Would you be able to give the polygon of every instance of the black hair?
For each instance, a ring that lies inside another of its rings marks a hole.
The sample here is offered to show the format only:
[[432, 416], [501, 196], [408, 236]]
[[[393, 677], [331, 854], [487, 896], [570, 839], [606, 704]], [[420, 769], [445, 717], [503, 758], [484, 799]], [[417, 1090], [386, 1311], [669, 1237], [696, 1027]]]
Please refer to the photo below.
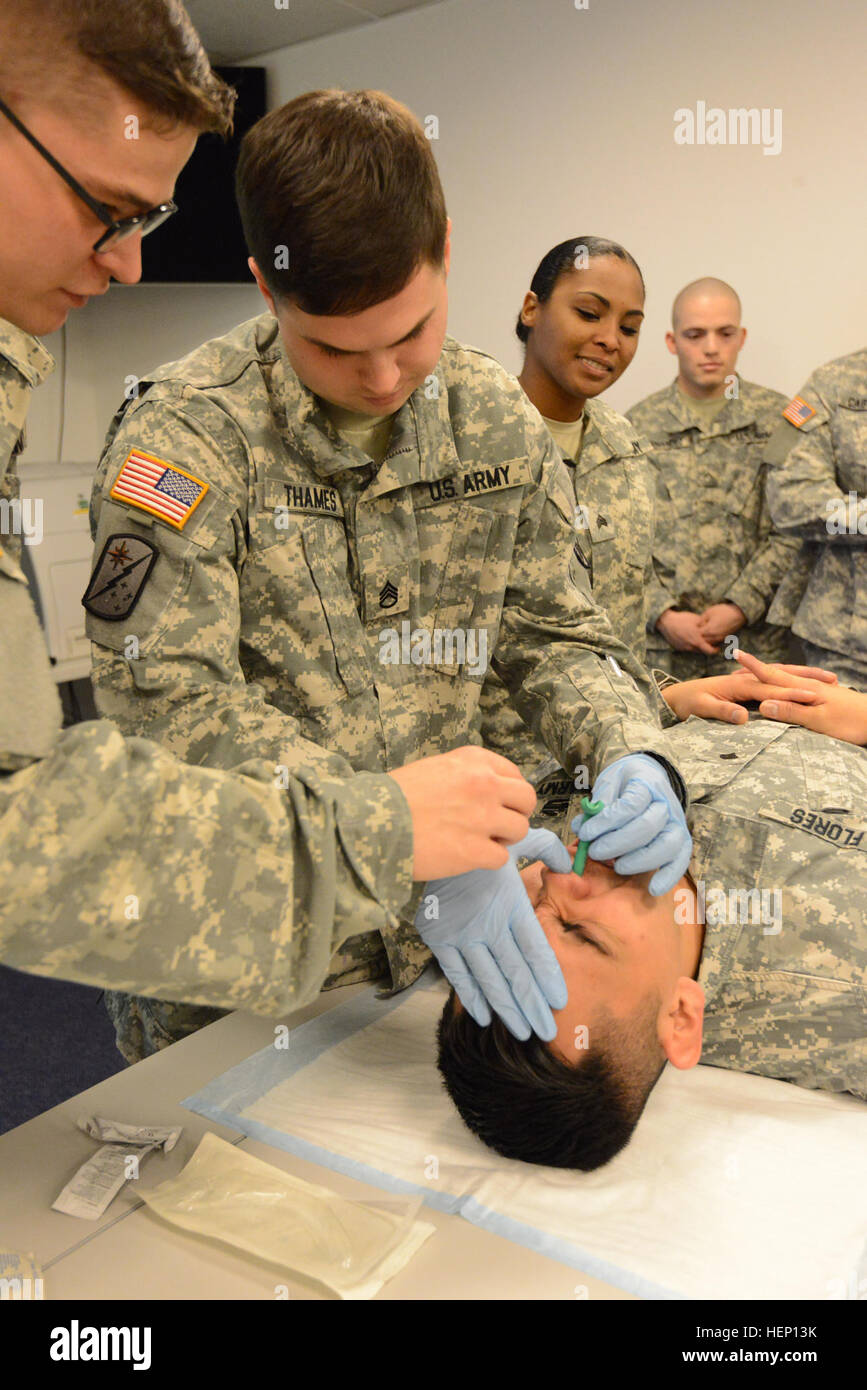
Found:
[[515, 1038], [496, 1015], [487, 1027], [480, 1027], [465, 1009], [456, 1010], [453, 989], [439, 1020], [437, 1064], [448, 1093], [469, 1129], [504, 1158], [589, 1172], [608, 1162], [628, 1143], [652, 1089], [666, 1064], [655, 1033], [660, 998], [648, 995], [630, 1020], [617, 1020], [605, 1009], [593, 1029], [593, 1046], [572, 1066], [534, 1034], [526, 1042]]
[[[547, 252], [534, 273], [530, 288], [541, 304], [548, 301], [559, 279], [563, 274], [581, 267], [576, 265], [576, 259], [594, 259], [606, 256], [614, 256], [633, 266], [639, 275], [643, 291], [645, 286], [641, 269], [630, 253], [619, 243], [595, 236], [580, 236], [560, 243]], [[532, 330], [522, 322], [519, 312], [515, 331], [520, 341], [526, 344]]]

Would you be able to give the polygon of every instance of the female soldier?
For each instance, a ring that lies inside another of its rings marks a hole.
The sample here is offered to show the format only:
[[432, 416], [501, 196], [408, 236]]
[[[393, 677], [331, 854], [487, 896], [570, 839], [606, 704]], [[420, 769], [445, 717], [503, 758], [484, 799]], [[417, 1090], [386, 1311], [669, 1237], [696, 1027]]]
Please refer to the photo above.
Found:
[[[646, 291], [640, 269], [631, 255], [618, 243], [586, 235], [560, 243], [548, 252], [536, 270], [518, 318], [515, 332], [525, 347], [525, 361], [518, 379], [559, 446], [575, 489], [576, 564], [583, 567], [597, 603], [606, 610], [615, 633], [645, 661], [644, 589], [652, 573], [654, 472], [643, 443], [629, 421], [596, 398], [622, 376], [636, 353]], [[481, 702], [482, 743], [514, 759], [530, 779], [552, 761], [511, 707], [506, 689], [494, 672], [487, 676]]]
[[606, 609], [616, 633], [645, 660], [644, 580], [651, 572], [654, 483], [652, 465], [632, 424], [596, 398], [621, 377], [636, 353], [646, 290], [638, 264], [621, 245], [595, 237], [583, 237], [564, 242], [550, 250], [536, 271], [516, 325], [517, 336], [525, 345], [525, 361], [518, 379], [560, 447], [575, 490], [578, 558], [587, 570], [597, 603]]

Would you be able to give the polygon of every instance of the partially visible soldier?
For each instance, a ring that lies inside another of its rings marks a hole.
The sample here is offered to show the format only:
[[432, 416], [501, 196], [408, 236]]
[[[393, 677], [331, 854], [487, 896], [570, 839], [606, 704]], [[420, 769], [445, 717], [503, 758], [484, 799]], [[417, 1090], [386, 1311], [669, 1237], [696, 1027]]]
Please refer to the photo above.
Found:
[[[19, 970], [277, 1015], [315, 998], [345, 937], [385, 927], [412, 893], [413, 879], [503, 864], [507, 844], [525, 833], [535, 795], [508, 763], [474, 747], [406, 767], [358, 776], [336, 753], [309, 767], [293, 759], [293, 727], [287, 719], [285, 756], [274, 745], [270, 761], [237, 759], [237, 774], [184, 765], [163, 748], [105, 722], [85, 723], [60, 733], [60, 706], [41, 631], [20, 564], [22, 539], [17, 462], [32, 391], [54, 369], [53, 359], [35, 335], [55, 331], [89, 295], [105, 293], [112, 277], [127, 284], [140, 279], [140, 240], [171, 213], [174, 182], [202, 130], [230, 130], [234, 95], [215, 75], [184, 9], [170, 0], [0, 1], [0, 528], [0, 959]], [[109, 560], [104, 588], [116, 597], [135, 589], [142, 551]], [[125, 139], [134, 118], [138, 139]]]
[[862, 349], [819, 368], [783, 411], [783, 416], [764, 453], [768, 465], [767, 494], [771, 515], [779, 533], [802, 541], [804, 564], [781, 586], [770, 612], [771, 621], [788, 621], [803, 643], [806, 661], [832, 669], [847, 686], [867, 690], [867, 349]]
[[797, 553], [797, 544], [774, 531], [765, 501], [763, 447], [777, 424], [785, 396], [742, 379], [734, 369], [745, 338], [739, 298], [729, 284], [707, 276], [684, 287], [673, 302], [672, 330], [665, 335], [669, 351], [678, 357], [678, 376], [670, 386], [646, 398], [626, 413], [636, 428], [650, 439], [657, 472], [657, 498], [654, 547], [654, 578], [647, 601], [648, 664], [660, 666], [682, 681], [729, 671], [736, 644], [725, 640], [737, 634], [737, 643], [763, 660], [784, 660], [788, 641], [787, 631], [768, 622], [768, 609], [779, 582]]

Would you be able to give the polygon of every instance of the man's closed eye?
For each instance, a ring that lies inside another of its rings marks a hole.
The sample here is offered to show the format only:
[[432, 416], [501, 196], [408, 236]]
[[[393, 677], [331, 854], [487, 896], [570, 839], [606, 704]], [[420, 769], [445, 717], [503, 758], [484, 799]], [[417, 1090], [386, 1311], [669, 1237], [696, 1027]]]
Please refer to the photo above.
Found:
[[570, 923], [563, 921], [562, 926], [565, 931], [576, 935], [585, 942], [592, 945], [603, 954], [609, 954], [595, 937], [588, 935], [586, 928], [580, 923]]

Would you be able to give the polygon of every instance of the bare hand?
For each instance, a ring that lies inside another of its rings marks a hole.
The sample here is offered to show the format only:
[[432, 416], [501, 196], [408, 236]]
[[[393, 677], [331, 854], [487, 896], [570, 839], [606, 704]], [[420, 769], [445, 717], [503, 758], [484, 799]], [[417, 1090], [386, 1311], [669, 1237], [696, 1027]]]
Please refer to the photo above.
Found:
[[[791, 667], [765, 664], [752, 657], [748, 657], [749, 666], [763, 681], [759, 710], [764, 717], [802, 726], [860, 746], [867, 745], [867, 695], [838, 684], [833, 674], [817, 668]], [[820, 672], [813, 679], [802, 673], [809, 670]]]
[[712, 655], [718, 654], [718, 646], [713, 646], [700, 626], [700, 616], [690, 611], [677, 611], [669, 608], [661, 615], [656, 624], [657, 630], [661, 633], [672, 648], [679, 651], [697, 651]]
[[740, 649], [735, 655], [735, 659], [748, 671], [765, 681], [774, 679], [777, 672], [813, 680], [817, 680], [830, 684], [838, 684], [838, 676], [831, 671], [820, 667], [765, 662]]
[[407, 798], [412, 818], [414, 841], [413, 879], [419, 881], [456, 875], [478, 868], [499, 868], [508, 861], [507, 845], [522, 840], [529, 830], [529, 817], [537, 803], [535, 791], [512, 762], [496, 753], [474, 746], [467, 746], [419, 760], [389, 772]]
[[660, 692], [679, 719], [684, 720], [691, 715], [738, 724], [746, 723], [749, 717], [741, 702], [755, 702], [780, 696], [782, 689], [788, 690], [788, 699], [793, 698], [796, 686], [804, 698], [812, 698], [808, 689], [809, 677], [835, 683], [836, 676], [819, 668], [784, 665], [766, 665], [750, 654], [741, 651], [737, 655], [740, 665], [727, 675], [696, 679], [667, 686]]
[[686, 720], [690, 715], [738, 724], [748, 722], [748, 713], [740, 701], [753, 700], [757, 698], [755, 693], [760, 684], [756, 677], [747, 672], [737, 670], [728, 675], [703, 678], [681, 682], [663, 688], [661, 692], [667, 703], [681, 721]]
[[746, 617], [740, 607], [733, 603], [723, 602], [708, 606], [699, 617], [699, 627], [705, 637], [711, 642], [719, 643], [726, 637], [739, 631], [746, 624]]

